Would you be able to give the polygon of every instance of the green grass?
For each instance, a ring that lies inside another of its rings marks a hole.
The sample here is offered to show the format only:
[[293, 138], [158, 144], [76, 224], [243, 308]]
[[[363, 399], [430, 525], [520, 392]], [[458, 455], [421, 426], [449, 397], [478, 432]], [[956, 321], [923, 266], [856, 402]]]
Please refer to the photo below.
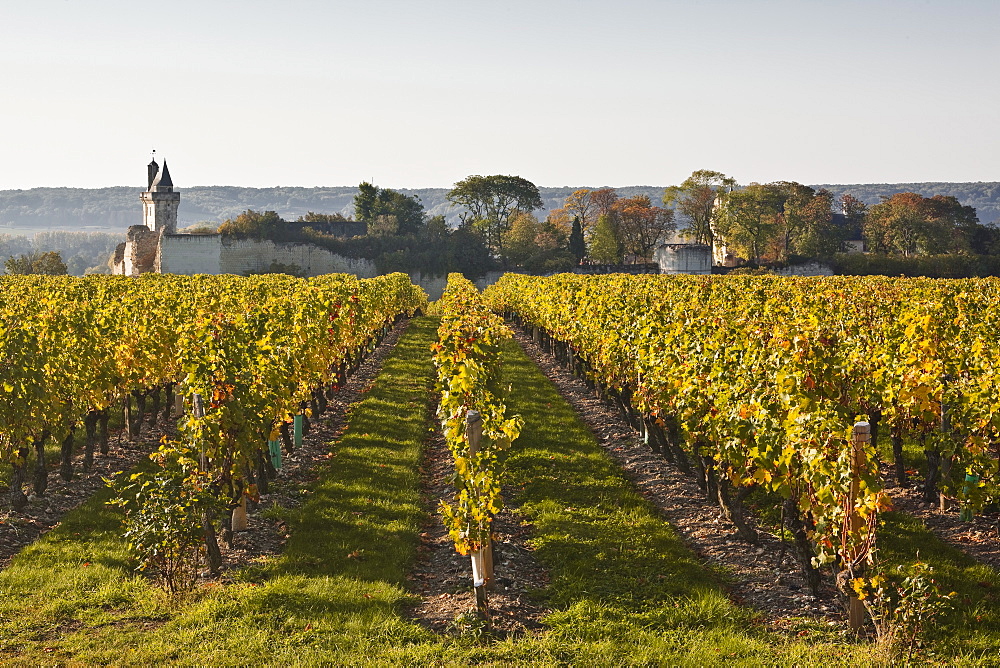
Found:
[[[552, 609], [541, 635], [501, 640], [438, 637], [408, 619], [405, 576], [414, 561], [420, 525], [427, 515], [421, 506], [417, 470], [421, 445], [427, 435], [432, 370], [428, 350], [436, 324], [435, 318], [414, 319], [371, 390], [352, 410], [347, 429], [300, 509], [266, 511], [287, 520], [292, 532], [285, 552], [237, 573], [233, 584], [203, 588], [189, 600], [173, 607], [135, 571], [121, 538], [118, 515], [103, 506], [104, 492], [70, 515], [61, 526], [21, 553], [0, 577], [0, 663], [44, 664], [63, 663], [335, 665], [713, 665], [879, 665], [870, 644], [848, 640], [837, 630], [806, 620], [795, 630], [803, 635], [771, 633], [750, 610], [733, 604], [725, 593], [724, 576], [698, 561], [651, 505], [639, 495], [540, 371], [513, 344], [506, 350], [506, 373], [513, 389], [508, 405], [525, 417], [525, 428], [507, 460], [507, 475], [520, 516], [533, 524], [535, 553], [551, 574], [551, 586], [537, 595]], [[948, 663], [982, 664], [985, 653], [996, 648], [997, 607], [992, 588], [997, 576], [931, 540], [918, 524], [889, 516], [887, 534], [901, 537], [884, 553], [900, 560], [917, 544], [949, 587], [970, 598], [966, 609], [942, 621], [933, 649]], [[975, 619], [977, 631], [962, 630]]]

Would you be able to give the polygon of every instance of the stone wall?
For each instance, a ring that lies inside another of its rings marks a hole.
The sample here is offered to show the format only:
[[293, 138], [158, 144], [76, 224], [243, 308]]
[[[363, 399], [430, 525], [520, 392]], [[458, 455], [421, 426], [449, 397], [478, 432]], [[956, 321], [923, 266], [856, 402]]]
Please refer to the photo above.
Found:
[[162, 235], [160, 243], [156, 270], [161, 273], [169, 273], [185, 275], [204, 274], [220, 274], [222, 244], [220, 235]]
[[136, 276], [142, 273], [147, 273], [155, 270], [158, 248], [159, 234], [150, 230], [146, 226], [140, 225], [129, 226], [126, 238], [126, 244], [124, 252], [124, 265], [123, 274], [129, 276]]
[[815, 261], [797, 265], [772, 270], [771, 273], [784, 276], [833, 276], [834, 272], [832, 268], [827, 265]]
[[301, 275], [312, 276], [333, 273], [347, 273], [366, 278], [378, 275], [375, 264], [368, 260], [347, 258], [311, 244], [274, 242], [269, 240], [239, 239], [217, 235], [165, 235], [161, 238], [158, 262], [158, 270], [163, 273], [186, 274], [234, 274], [243, 275], [268, 272], [274, 264], [279, 264]]

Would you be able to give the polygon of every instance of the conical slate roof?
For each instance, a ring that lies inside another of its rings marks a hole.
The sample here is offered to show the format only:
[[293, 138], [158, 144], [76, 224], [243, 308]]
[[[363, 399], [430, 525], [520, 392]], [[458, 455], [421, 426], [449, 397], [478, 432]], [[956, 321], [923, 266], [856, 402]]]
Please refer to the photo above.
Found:
[[173, 184], [169, 172], [166, 161], [164, 160], [163, 166], [156, 178], [153, 182], [151, 187], [157, 187], [172, 188]]

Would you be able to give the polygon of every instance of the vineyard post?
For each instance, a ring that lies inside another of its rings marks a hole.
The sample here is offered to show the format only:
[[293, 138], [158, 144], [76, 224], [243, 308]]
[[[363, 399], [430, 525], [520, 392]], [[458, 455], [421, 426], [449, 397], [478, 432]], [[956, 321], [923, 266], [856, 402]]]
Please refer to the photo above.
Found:
[[[870, 424], [866, 422], [857, 422], [854, 426], [852, 443], [851, 482], [849, 499], [851, 516], [850, 520], [851, 532], [852, 537], [857, 537], [865, 522], [856, 508], [856, 501], [860, 494], [860, 478], [866, 462], [865, 446], [870, 442]], [[850, 630], [859, 631], [865, 620], [865, 607], [859, 596], [851, 596], [849, 600], [848, 620]]]
[[183, 394], [179, 393], [174, 396], [174, 408], [173, 412], [174, 416], [178, 418], [184, 415], [184, 398]]
[[303, 414], [298, 414], [293, 416], [293, 422], [294, 444], [295, 448], [300, 448], [303, 443]]
[[[489, 618], [488, 602], [486, 593], [488, 584], [492, 579], [492, 561], [491, 538], [489, 543], [477, 550], [472, 551], [471, 556], [473, 580], [478, 612], [485, 619]], [[469, 410], [466, 417], [466, 436], [469, 447], [469, 459], [473, 459], [477, 453], [481, 442], [483, 425], [481, 414], [477, 411]]]

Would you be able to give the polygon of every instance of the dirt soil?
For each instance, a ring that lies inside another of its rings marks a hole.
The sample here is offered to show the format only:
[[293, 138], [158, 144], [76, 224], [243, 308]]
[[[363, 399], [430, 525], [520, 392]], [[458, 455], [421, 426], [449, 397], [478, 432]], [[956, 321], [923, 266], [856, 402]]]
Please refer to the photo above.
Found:
[[[132, 443], [124, 436], [124, 430], [117, 431], [109, 435], [109, 454], [103, 455], [98, 451], [94, 452], [93, 465], [90, 470], [83, 470], [83, 452], [73, 458], [74, 475], [70, 481], [64, 481], [56, 469], [49, 469], [47, 490], [43, 496], [36, 496], [31, 490], [28, 505], [21, 511], [14, 511], [9, 508], [10, 486], [0, 487], [0, 496], [3, 500], [3, 509], [0, 513], [0, 568], [5, 568], [16, 553], [58, 525], [66, 513], [80, 505], [98, 491], [106, 486], [104, 479], [116, 473], [133, 468], [143, 457], [153, 450], [164, 433], [175, 434], [173, 422], [160, 420], [153, 431], [144, 423], [142, 436], [138, 442]], [[29, 487], [34, 478], [34, 471], [28, 471]]]
[[[453, 461], [444, 439], [439, 430], [435, 430], [425, 444], [422, 471], [423, 496], [430, 518], [422, 531], [417, 564], [410, 576], [411, 589], [422, 599], [412, 610], [413, 617], [437, 633], [459, 633], [466, 629], [455, 623], [456, 617], [477, 608], [472, 583], [471, 558], [457, 553], [437, 510], [440, 500], [452, 500], [455, 489], [449, 482], [454, 472]], [[532, 530], [531, 525], [523, 524], [516, 511], [506, 507], [494, 518], [494, 580], [487, 595], [492, 633], [500, 637], [521, 635], [541, 629], [540, 618], [549, 611], [532, 597], [532, 592], [543, 589], [548, 583], [547, 574], [535, 558], [528, 543]], [[505, 499], [512, 499], [512, 493], [505, 489], [502, 493]]]
[[955, 507], [941, 512], [939, 503], [929, 504], [924, 502], [920, 484], [900, 486], [894, 481], [886, 480], [886, 490], [892, 498], [894, 509], [907, 513], [919, 519], [942, 540], [965, 552], [978, 561], [1000, 570], [1000, 513], [994, 512], [975, 516], [971, 522], [964, 522], [959, 519], [959, 509]]

